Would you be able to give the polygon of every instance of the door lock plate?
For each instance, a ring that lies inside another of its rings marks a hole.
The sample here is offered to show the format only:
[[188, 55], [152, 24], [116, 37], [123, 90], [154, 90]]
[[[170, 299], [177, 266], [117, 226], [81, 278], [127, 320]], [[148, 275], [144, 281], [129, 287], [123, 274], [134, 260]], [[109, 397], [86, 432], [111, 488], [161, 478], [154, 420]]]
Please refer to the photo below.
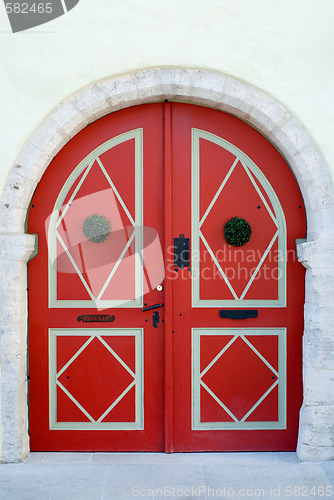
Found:
[[174, 238], [174, 266], [182, 268], [185, 267], [190, 267], [190, 245], [189, 238], [185, 238], [182, 233], [179, 238]]
[[159, 311], [154, 311], [152, 317], [152, 324], [154, 328], [157, 328], [158, 326], [158, 324], [160, 320], [159, 315]]

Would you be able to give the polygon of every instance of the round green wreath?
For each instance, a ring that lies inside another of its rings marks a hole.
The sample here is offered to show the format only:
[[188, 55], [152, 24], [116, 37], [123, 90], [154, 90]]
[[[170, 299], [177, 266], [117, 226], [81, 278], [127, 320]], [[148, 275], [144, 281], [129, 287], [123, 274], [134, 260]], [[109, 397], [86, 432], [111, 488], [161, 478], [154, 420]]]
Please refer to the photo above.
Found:
[[224, 230], [224, 236], [227, 243], [233, 246], [240, 247], [246, 244], [249, 240], [252, 232], [251, 227], [248, 222], [244, 219], [239, 217], [234, 217], [225, 223]]
[[95, 243], [100, 243], [105, 241], [109, 236], [111, 232], [111, 228], [110, 221], [105, 217], [101, 215], [97, 214], [92, 214], [84, 220], [82, 230], [87, 239]]

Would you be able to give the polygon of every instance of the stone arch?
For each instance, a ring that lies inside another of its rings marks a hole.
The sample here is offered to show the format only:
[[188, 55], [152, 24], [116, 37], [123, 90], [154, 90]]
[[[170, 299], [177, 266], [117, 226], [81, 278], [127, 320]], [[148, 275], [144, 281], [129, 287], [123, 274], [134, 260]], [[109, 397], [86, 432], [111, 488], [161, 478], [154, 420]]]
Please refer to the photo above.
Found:
[[34, 251], [35, 237], [25, 233], [25, 223], [30, 202], [35, 188], [51, 160], [69, 139], [88, 124], [107, 114], [130, 106], [170, 99], [204, 105], [233, 114], [257, 128], [280, 150], [292, 168], [300, 187], [306, 207], [308, 229], [307, 242], [298, 245], [299, 260], [306, 266], [305, 326], [303, 354], [304, 400], [300, 416], [299, 438], [297, 452], [300, 460], [326, 460], [334, 457], [333, 396], [331, 386], [334, 374], [330, 353], [334, 347], [334, 336], [331, 331], [334, 317], [334, 268], [333, 264], [334, 242], [331, 232], [334, 222], [334, 192], [327, 166], [306, 132], [284, 107], [264, 93], [229, 76], [211, 71], [171, 68], [158, 68], [139, 71], [97, 82], [78, 92], [55, 108], [32, 134], [19, 153], [8, 175], [1, 198], [0, 213], [1, 276], [0, 289], [3, 320], [0, 332], [0, 392], [1, 400], [0, 413], [1, 459], [8, 462], [23, 460], [29, 452], [26, 355], [27, 343], [27, 280], [26, 263]]

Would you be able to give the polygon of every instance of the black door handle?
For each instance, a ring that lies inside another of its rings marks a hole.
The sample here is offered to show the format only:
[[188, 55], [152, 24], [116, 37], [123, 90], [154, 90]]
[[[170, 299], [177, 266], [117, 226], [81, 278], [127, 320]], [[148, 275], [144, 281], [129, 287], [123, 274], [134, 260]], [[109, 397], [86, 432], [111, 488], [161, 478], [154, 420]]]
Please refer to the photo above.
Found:
[[148, 306], [143, 308], [142, 311], [146, 311], [158, 308], [163, 306], [163, 304], [154, 304], [156, 305]]

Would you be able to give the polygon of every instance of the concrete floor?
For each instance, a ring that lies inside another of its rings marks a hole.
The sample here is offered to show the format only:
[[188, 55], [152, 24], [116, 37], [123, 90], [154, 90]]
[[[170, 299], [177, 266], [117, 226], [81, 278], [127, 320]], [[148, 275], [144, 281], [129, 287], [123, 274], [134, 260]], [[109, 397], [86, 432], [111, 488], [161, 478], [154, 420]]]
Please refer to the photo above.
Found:
[[334, 497], [334, 462], [312, 463], [298, 463], [295, 453], [200, 453], [167, 455], [158, 453], [32, 453], [24, 464], [0, 464], [0, 500], [95, 500], [104, 499], [123, 500], [139, 498], [200, 498], [204, 499], [219, 498], [262, 498], [266, 499], [329, 498]]

